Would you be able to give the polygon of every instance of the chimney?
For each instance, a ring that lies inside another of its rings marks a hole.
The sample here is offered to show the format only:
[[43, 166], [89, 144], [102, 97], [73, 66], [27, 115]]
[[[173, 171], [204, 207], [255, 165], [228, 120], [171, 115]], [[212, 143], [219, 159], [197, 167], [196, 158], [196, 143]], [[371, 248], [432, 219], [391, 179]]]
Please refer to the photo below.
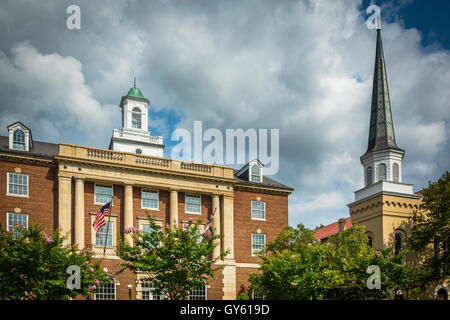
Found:
[[346, 218], [340, 218], [338, 221], [339, 229], [339, 233], [345, 230], [346, 220]]

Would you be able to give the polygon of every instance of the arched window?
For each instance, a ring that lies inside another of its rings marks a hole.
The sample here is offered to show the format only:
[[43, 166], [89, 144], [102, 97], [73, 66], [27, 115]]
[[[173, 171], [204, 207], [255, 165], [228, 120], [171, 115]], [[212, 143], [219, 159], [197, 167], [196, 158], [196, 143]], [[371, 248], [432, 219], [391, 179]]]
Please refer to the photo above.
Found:
[[138, 148], [135, 150], [136, 155], [137, 154], [142, 154], [142, 150]]
[[18, 129], [14, 131], [13, 136], [13, 148], [17, 150], [25, 150], [25, 134], [22, 130]]
[[141, 111], [139, 108], [135, 107], [132, 110], [132, 128], [142, 129], [142, 116]]
[[259, 166], [257, 165], [253, 165], [251, 168], [251, 181], [256, 182], [261, 182], [261, 170]]
[[367, 170], [367, 185], [371, 185], [373, 181], [371, 180], [373, 179], [372, 176], [372, 167], [368, 167]]
[[400, 231], [396, 231], [395, 236], [395, 254], [397, 255], [404, 247], [404, 234]]
[[386, 164], [383, 163], [378, 165], [378, 180], [386, 180]]
[[372, 235], [368, 234], [367, 233], [368, 240], [367, 245], [371, 247], [373, 247], [373, 239]]
[[395, 182], [399, 182], [399, 165], [396, 163], [394, 163], [393, 166], [393, 181]]

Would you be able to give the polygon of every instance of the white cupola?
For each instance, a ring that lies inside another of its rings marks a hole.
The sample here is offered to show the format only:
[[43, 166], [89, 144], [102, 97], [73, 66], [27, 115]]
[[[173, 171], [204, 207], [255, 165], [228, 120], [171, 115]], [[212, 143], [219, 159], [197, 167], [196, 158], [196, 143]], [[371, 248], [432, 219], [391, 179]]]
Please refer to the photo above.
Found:
[[122, 130], [114, 129], [109, 148], [114, 150], [158, 157], [163, 157], [163, 151], [165, 146], [163, 144], [163, 137], [159, 136], [151, 136], [148, 127], [148, 113], [150, 101], [144, 97], [139, 89], [135, 85], [129, 90], [127, 95], [122, 97], [120, 105], [122, 116]]

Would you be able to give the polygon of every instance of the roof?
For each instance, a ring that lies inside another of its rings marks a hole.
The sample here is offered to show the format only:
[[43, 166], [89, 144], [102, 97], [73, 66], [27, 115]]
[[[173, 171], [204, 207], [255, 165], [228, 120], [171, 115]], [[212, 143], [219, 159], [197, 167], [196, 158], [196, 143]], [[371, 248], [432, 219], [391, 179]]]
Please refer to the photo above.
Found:
[[387, 76], [380, 29], [377, 29], [377, 37], [375, 63], [374, 71], [371, 110], [369, 135], [367, 153], [373, 151], [391, 148], [401, 150], [396, 144], [389, 94]]
[[131, 88], [130, 89], [128, 92], [127, 96], [137, 98], [145, 99], [145, 98], [142, 94], [140, 90], [141, 89], [139, 89], [135, 87]]
[[280, 183], [276, 181], [265, 176], [263, 176], [262, 182], [253, 182], [243, 179], [236, 175], [237, 174], [239, 170], [234, 170], [234, 176], [237, 181], [238, 179], [238, 184], [251, 186], [260, 187], [267, 187], [279, 189], [285, 189], [292, 190], [293, 192], [294, 189], [286, 185]]
[[5, 152], [19, 154], [28, 155], [32, 155], [44, 157], [51, 158], [58, 153], [58, 144], [37, 141], [33, 141], [33, 145], [29, 151], [25, 151], [15, 150], [9, 149], [9, 137], [0, 136], [0, 152]]
[[[317, 239], [321, 239], [328, 238], [328, 237], [339, 233], [339, 222], [334, 222], [336, 223], [333, 223], [317, 229], [314, 232], [314, 234]], [[347, 217], [349, 218], [345, 218], [345, 229], [352, 227], [352, 222], [351, 217]]]

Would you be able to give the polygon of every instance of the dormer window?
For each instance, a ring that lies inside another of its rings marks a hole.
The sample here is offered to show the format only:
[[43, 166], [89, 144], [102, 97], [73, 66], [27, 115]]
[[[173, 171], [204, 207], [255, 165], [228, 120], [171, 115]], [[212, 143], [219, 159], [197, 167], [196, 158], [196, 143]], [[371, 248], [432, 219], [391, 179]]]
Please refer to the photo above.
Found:
[[16, 129], [13, 134], [13, 149], [18, 150], [25, 150], [25, 134], [22, 130], [18, 129]]
[[257, 164], [255, 164], [251, 166], [250, 175], [250, 181], [255, 182], [261, 182], [261, 167]]
[[139, 108], [135, 107], [132, 110], [132, 128], [141, 129], [142, 129], [142, 116], [141, 111]]
[[31, 132], [29, 128], [28, 128], [20, 122], [15, 122], [17, 123], [12, 124], [7, 127], [9, 132], [9, 148], [13, 150], [29, 151], [32, 147], [32, 143]]
[[263, 182], [262, 169], [263, 165], [258, 159], [254, 159], [245, 165], [239, 170], [235, 173], [237, 177], [246, 181], [261, 183]]

